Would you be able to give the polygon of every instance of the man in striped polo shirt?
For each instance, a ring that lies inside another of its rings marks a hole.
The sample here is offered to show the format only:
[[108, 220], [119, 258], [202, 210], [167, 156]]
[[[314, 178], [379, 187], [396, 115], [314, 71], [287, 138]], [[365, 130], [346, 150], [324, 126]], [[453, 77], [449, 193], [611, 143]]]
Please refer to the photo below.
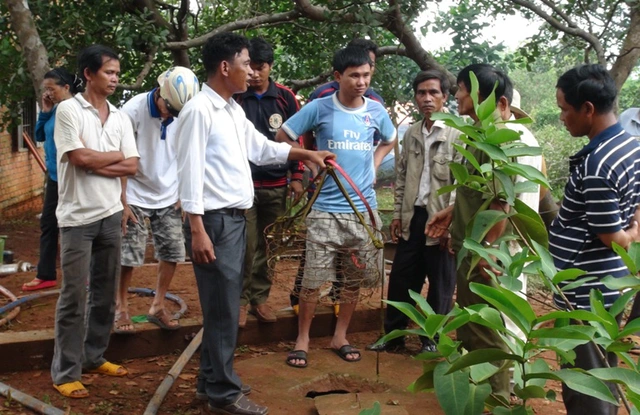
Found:
[[[570, 159], [570, 176], [560, 210], [550, 229], [550, 250], [557, 269], [580, 268], [596, 279], [564, 293], [568, 300], [575, 309], [590, 309], [589, 292], [593, 289], [601, 290], [605, 307], [609, 308], [619, 296], [618, 292], [607, 289], [601, 282], [601, 278], [610, 275], [618, 278], [629, 274], [628, 270], [621, 259], [612, 249], [613, 242], [625, 248], [638, 239], [638, 222], [640, 215], [637, 211], [640, 200], [640, 145], [618, 123], [613, 109], [617, 93], [615, 83], [604, 67], [600, 65], [581, 65], [570, 70], [561, 76], [557, 83], [557, 103], [560, 109], [560, 119], [573, 137], [587, 136], [590, 142]], [[563, 398], [568, 415], [587, 414], [617, 414], [617, 407], [608, 403], [572, 390], [563, 385]], [[574, 367], [586, 369], [604, 367], [592, 343], [575, 348], [576, 356]], [[557, 295], [553, 298], [557, 305], [567, 309], [567, 304]], [[618, 361], [614, 354], [608, 354], [609, 365], [615, 367]], [[616, 397], [618, 395], [612, 383], [608, 385]]]

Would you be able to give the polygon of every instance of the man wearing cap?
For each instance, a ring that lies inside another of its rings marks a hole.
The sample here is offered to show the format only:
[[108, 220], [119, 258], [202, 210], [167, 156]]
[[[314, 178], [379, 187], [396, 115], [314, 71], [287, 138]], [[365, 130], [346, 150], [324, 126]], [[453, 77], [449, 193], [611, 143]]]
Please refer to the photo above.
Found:
[[173, 67], [161, 74], [158, 80], [159, 86], [148, 92], [134, 96], [121, 109], [130, 117], [136, 136], [137, 147], [141, 157], [136, 174], [128, 179], [122, 178], [122, 202], [124, 209], [122, 220], [122, 238], [121, 274], [116, 299], [116, 311], [114, 325], [114, 333], [132, 333], [134, 328], [128, 312], [127, 292], [132, 278], [133, 268], [143, 265], [148, 232], [146, 220], [150, 222], [154, 243], [155, 257], [158, 261], [158, 275], [155, 295], [147, 316], [148, 321], [166, 330], [174, 330], [180, 328], [178, 318], [170, 314], [164, 307], [165, 296], [175, 272], [177, 262], [184, 261], [185, 249], [182, 228], [182, 218], [178, 197], [178, 183], [176, 158], [174, 147], [175, 118], [186, 102], [199, 91], [199, 83], [194, 73], [185, 67]]
[[625, 131], [632, 135], [640, 138], [640, 108], [629, 108], [620, 114], [619, 121]]

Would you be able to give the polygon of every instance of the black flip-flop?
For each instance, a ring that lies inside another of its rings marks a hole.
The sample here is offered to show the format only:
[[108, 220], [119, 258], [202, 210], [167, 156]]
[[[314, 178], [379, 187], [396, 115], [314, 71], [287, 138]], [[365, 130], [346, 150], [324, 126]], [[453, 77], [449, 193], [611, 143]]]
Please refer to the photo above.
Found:
[[[288, 353], [286, 360], [286, 364], [292, 367], [297, 368], [306, 368], [308, 364], [307, 361], [307, 352], [303, 350], [295, 350]], [[302, 360], [305, 362], [302, 364], [295, 364], [294, 361], [296, 360]]]
[[[352, 346], [348, 344], [343, 346], [338, 349], [332, 349], [340, 358], [347, 362], [357, 362], [361, 360], [361, 354], [359, 350]], [[350, 354], [357, 354], [358, 357], [355, 359], [349, 359], [347, 356]]]

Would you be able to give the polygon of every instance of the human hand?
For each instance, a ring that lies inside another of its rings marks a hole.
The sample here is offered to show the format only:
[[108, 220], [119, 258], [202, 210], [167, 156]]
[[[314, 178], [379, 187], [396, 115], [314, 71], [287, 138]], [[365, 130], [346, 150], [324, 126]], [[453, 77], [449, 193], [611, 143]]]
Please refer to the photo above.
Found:
[[134, 224], [138, 224], [138, 220], [137, 219], [130, 208], [127, 204], [123, 204], [124, 206], [121, 223], [122, 230], [122, 234], [124, 237], [127, 233], [127, 229], [128, 223], [130, 221]]
[[453, 215], [451, 209], [444, 209], [440, 211], [433, 214], [429, 219], [426, 225], [425, 230], [425, 235], [431, 238], [437, 239], [441, 237], [447, 233], [450, 224], [452, 220]]
[[487, 271], [491, 271], [494, 275], [498, 276], [502, 275], [502, 272], [494, 268], [483, 258], [481, 258], [477, 265], [480, 274], [485, 280], [490, 281], [492, 277], [491, 276]]
[[203, 232], [204, 233], [196, 232], [197, 233], [192, 232], [192, 261], [198, 263], [213, 263], [216, 259], [213, 243], [207, 234]]
[[399, 238], [402, 234], [402, 224], [400, 219], [393, 219], [390, 225], [390, 230], [391, 238], [392, 242], [397, 243]]
[[294, 199], [298, 199], [302, 194], [304, 191], [302, 184], [302, 182], [298, 180], [292, 180], [290, 183], [290, 189], [293, 193], [294, 195]]
[[640, 234], [639, 225], [637, 221], [633, 220], [631, 224], [631, 227], [625, 231], [629, 238], [630, 238], [630, 242], [640, 242]]
[[324, 161], [327, 159], [336, 159], [336, 155], [335, 154], [328, 151], [311, 151], [312, 154], [310, 155], [309, 160], [317, 165], [321, 168], [325, 168], [326, 166]]
[[50, 112], [52, 109], [54, 105], [53, 101], [52, 101], [48, 92], [44, 92], [42, 96], [42, 111], [45, 112]]

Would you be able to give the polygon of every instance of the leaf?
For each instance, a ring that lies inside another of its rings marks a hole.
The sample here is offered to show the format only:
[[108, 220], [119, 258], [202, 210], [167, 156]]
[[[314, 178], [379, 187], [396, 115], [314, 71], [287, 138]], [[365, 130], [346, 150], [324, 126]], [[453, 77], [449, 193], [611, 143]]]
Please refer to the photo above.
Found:
[[518, 230], [524, 234], [525, 238], [530, 244], [532, 240], [547, 248], [548, 244], [548, 233], [539, 215], [520, 200], [516, 199], [514, 203], [516, 212], [511, 218]]
[[504, 407], [497, 407], [493, 409], [493, 415], [529, 415], [526, 408], [521, 405], [517, 405], [519, 406], [509, 407], [510, 408]]
[[529, 181], [521, 181], [515, 183], [514, 188], [516, 194], [529, 193], [534, 193], [538, 191], [539, 185], [533, 182]]
[[449, 163], [449, 167], [454, 177], [459, 185], [462, 185], [466, 183], [469, 177], [469, 173], [466, 167], [459, 163], [455, 162]]
[[517, 385], [514, 388], [516, 395], [522, 399], [530, 399], [534, 398], [539, 399], [545, 398], [546, 394], [546, 390], [542, 387], [535, 385], [531, 385], [524, 387], [526, 388], [520, 389]]
[[509, 205], [513, 205], [516, 195], [513, 182], [510, 176], [506, 175], [501, 171], [496, 169], [494, 172], [494, 177], [497, 178], [501, 185], [502, 189], [506, 196], [506, 201]]
[[472, 351], [462, 356], [451, 364], [447, 374], [456, 372], [467, 367], [479, 364], [486, 363], [499, 362], [505, 360], [515, 361], [521, 364], [524, 360], [522, 357], [517, 355], [508, 353], [503, 350], [494, 348], [485, 348]]
[[627, 304], [630, 304], [632, 297], [636, 295], [636, 292], [630, 290], [625, 293], [619, 297], [609, 309], [609, 313], [614, 316], [617, 316], [625, 310]]
[[540, 147], [520, 146], [517, 146], [505, 149], [502, 149], [507, 157], [512, 158], [526, 156], [538, 156], [542, 155], [542, 150]]
[[496, 108], [495, 89], [497, 85], [497, 80], [495, 85], [491, 94], [483, 100], [480, 104], [475, 106], [475, 111], [477, 116], [479, 120], [483, 121], [489, 119], [493, 119], [493, 114]]
[[557, 272], [553, 259], [550, 254], [544, 246], [533, 240], [532, 243], [536, 253], [540, 258], [541, 264], [542, 266], [541, 271], [547, 278], [552, 279]]
[[360, 414], [358, 415], [379, 415], [383, 412], [382, 411], [380, 403], [376, 401], [373, 406], [373, 407], [368, 409], [364, 409], [358, 413]]
[[439, 362], [434, 360], [427, 362], [423, 365], [423, 371], [422, 375], [411, 384], [409, 385], [408, 390], [414, 393], [419, 392], [425, 390], [430, 390], [434, 388], [434, 370]]
[[606, 287], [612, 290], [622, 291], [629, 288], [634, 289], [640, 289], [640, 278], [632, 275], [618, 278], [609, 275], [600, 280]]
[[499, 311], [485, 304], [478, 304], [478, 306], [483, 306], [475, 313], [470, 315], [470, 321], [477, 324], [481, 324], [494, 330], [505, 332], [506, 330], [502, 317]]
[[446, 415], [459, 415], [463, 413], [470, 395], [470, 388], [468, 375], [460, 371], [455, 371], [449, 374], [450, 364], [446, 361], [442, 361], [436, 367], [434, 373], [434, 386], [435, 392], [441, 407]]
[[480, 385], [469, 384], [469, 398], [465, 407], [464, 411], [464, 415], [478, 415], [482, 414], [485, 406], [485, 401], [491, 393], [491, 385], [488, 383], [478, 384]]
[[499, 222], [509, 217], [510, 215], [498, 210], [489, 209], [487, 210], [479, 211], [472, 220], [471, 227], [471, 232], [465, 235], [477, 243], [483, 240], [485, 236], [492, 227]]
[[578, 277], [586, 274], [587, 272], [579, 269], [573, 268], [568, 268], [570, 269], [561, 270], [553, 277], [552, 281], [555, 285], [568, 280], [574, 280]]
[[532, 322], [536, 319], [536, 315], [528, 302], [514, 293], [499, 287], [495, 288], [487, 285], [476, 283], [470, 283], [470, 290], [484, 299], [488, 303], [492, 305], [509, 318], [526, 334], [530, 331]]
[[480, 166], [475, 156], [464, 147], [457, 144], [453, 144], [454, 148], [474, 167], [477, 171], [480, 171]]
[[400, 311], [408, 317], [414, 322], [423, 327], [426, 317], [421, 313], [412, 305], [408, 303], [385, 300], [385, 303], [394, 307]]
[[608, 387], [599, 379], [578, 369], [561, 369], [553, 372], [541, 373], [533, 373], [529, 375], [532, 378], [539, 378], [557, 380], [561, 381], [568, 387], [576, 391], [599, 399], [617, 406], [617, 402]]
[[585, 284], [586, 283], [597, 279], [597, 277], [593, 276], [589, 276], [591, 277], [584, 277], [577, 280], [571, 283], [562, 286], [562, 291], [570, 291]]
[[605, 322], [606, 320], [594, 313], [590, 311], [584, 310], [576, 310], [572, 311], [558, 311], [552, 312], [542, 315], [535, 320], [534, 324], [537, 325], [543, 322], [552, 320], [565, 319], [569, 319], [586, 321], [590, 321]]
[[475, 143], [475, 147], [484, 152], [493, 160], [497, 160], [505, 162], [508, 162], [508, 158], [502, 149], [497, 146], [485, 143], [478, 142]]
[[530, 334], [530, 338], [547, 339], [576, 339], [590, 341], [595, 334], [596, 328], [590, 326], [570, 325], [570, 326], [547, 328], [541, 328], [536, 330], [532, 330]]
[[618, 334], [618, 323], [614, 317], [608, 312], [604, 306], [604, 302], [602, 298], [602, 294], [598, 291], [594, 290], [590, 290], [590, 302], [591, 310], [604, 319], [605, 319], [605, 323], [594, 323], [597, 325], [601, 325], [606, 331], [610, 339], [615, 339]]
[[522, 164], [515, 162], [510, 162], [502, 167], [505, 172], [510, 175], [519, 175], [525, 179], [533, 181], [539, 184], [549, 188], [550, 186], [545, 175], [541, 172], [535, 168], [531, 166]]
[[490, 363], [480, 363], [482, 364], [477, 364], [470, 367], [470, 375], [474, 382], [478, 384], [488, 379], [502, 369], [501, 368]]
[[628, 254], [629, 256], [632, 260], [636, 267], [636, 269], [640, 269], [640, 243], [638, 242], [632, 242], [628, 249]]
[[461, 186], [462, 185], [456, 184], [452, 184], [454, 185], [449, 185], [440, 187], [437, 192], [438, 196], [440, 196], [451, 192]]
[[512, 142], [520, 139], [520, 135], [517, 131], [506, 128], [499, 128], [494, 132], [486, 137], [486, 143], [494, 145], [498, 145], [509, 142]]
[[623, 247], [614, 242], [612, 244], [612, 248], [621, 258], [629, 270], [630, 274], [634, 275], [638, 275], [638, 269], [635, 262]]

